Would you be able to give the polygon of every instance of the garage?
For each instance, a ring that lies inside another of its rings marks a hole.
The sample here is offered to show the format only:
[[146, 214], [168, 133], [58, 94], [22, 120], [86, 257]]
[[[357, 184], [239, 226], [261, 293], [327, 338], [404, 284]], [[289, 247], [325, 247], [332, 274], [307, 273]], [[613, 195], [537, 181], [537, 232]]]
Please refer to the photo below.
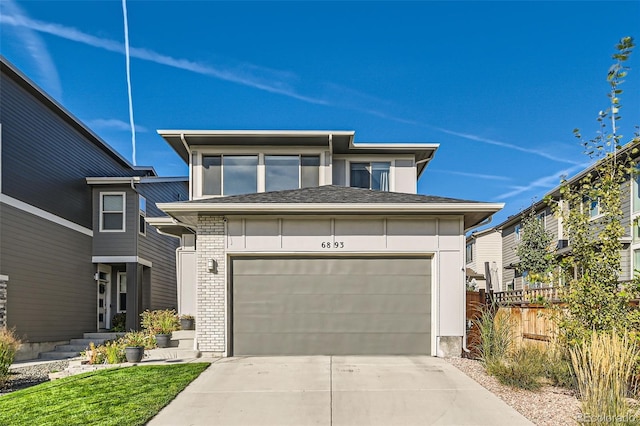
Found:
[[431, 306], [431, 257], [354, 256], [332, 257], [243, 257], [231, 257], [231, 351], [233, 355], [394, 355], [431, 354], [432, 311]]

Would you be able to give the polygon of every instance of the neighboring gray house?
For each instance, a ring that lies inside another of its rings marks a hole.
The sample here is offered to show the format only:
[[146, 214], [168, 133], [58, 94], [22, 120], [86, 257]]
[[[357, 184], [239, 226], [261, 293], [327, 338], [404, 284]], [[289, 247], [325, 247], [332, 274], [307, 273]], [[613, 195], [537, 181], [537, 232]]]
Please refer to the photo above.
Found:
[[[502, 290], [518, 290], [526, 288], [532, 284], [527, 281], [527, 271], [518, 271], [519, 259], [516, 252], [521, 235], [521, 227], [522, 219], [528, 215], [533, 209], [544, 225], [546, 229], [553, 237], [556, 253], [560, 257], [570, 252], [571, 248], [570, 236], [566, 234], [561, 218], [553, 214], [552, 209], [543, 201], [539, 201], [532, 206], [513, 215], [494, 227], [502, 233]], [[626, 281], [634, 278], [634, 270], [640, 270], [640, 239], [639, 235], [640, 205], [640, 189], [639, 180], [640, 174], [628, 178], [622, 185], [622, 201], [621, 205], [623, 213], [622, 223], [625, 228], [625, 233], [621, 240], [623, 247], [621, 251], [621, 262], [622, 270], [620, 276], [620, 281]], [[599, 205], [596, 200], [582, 206], [589, 209], [589, 213], [595, 223], [600, 216]], [[555, 203], [563, 203], [559, 188], [555, 188], [544, 196], [543, 200], [548, 197]], [[578, 182], [589, 173], [593, 171], [595, 166], [590, 166], [569, 180], [570, 185]], [[640, 142], [631, 142], [623, 148], [620, 154], [632, 153], [634, 148], [638, 147]]]
[[416, 194], [418, 179], [437, 149], [438, 144], [355, 143], [352, 131], [202, 131], [161, 130], [160, 133], [190, 167], [190, 200], [157, 205], [174, 219], [149, 220], [165, 232], [181, 236], [186, 243], [181, 250], [179, 294], [181, 312], [196, 313], [196, 346], [206, 355], [424, 354], [442, 356], [460, 356], [465, 328], [465, 234], [503, 207], [503, 205]]
[[83, 334], [110, 328], [113, 314], [126, 311], [127, 328], [138, 328], [140, 311], [147, 308], [177, 308], [175, 262], [179, 239], [160, 234], [151, 226], [146, 225], [144, 218], [162, 215], [155, 203], [187, 200], [189, 181], [185, 178], [159, 178], [152, 168], [133, 166], [7, 61], [1, 57], [0, 130], [1, 165], [0, 174], [0, 281], [6, 281], [6, 300], [0, 300], [0, 309], [6, 303], [6, 322], [26, 342], [18, 358], [30, 357]]

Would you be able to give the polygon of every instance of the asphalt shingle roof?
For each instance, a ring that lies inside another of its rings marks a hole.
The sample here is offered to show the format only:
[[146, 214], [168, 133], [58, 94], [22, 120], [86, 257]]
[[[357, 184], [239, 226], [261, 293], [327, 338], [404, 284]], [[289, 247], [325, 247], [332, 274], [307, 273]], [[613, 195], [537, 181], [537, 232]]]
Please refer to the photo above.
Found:
[[378, 191], [373, 190], [332, 185], [288, 190], [209, 198], [189, 201], [188, 203], [199, 204], [219, 203], [223, 204], [232, 203], [246, 204], [275, 203], [291, 204], [300, 203], [328, 204], [341, 203], [348, 204], [373, 203], [390, 204], [394, 203], [403, 204], [428, 203], [482, 203], [477, 201], [465, 200], [436, 196]]

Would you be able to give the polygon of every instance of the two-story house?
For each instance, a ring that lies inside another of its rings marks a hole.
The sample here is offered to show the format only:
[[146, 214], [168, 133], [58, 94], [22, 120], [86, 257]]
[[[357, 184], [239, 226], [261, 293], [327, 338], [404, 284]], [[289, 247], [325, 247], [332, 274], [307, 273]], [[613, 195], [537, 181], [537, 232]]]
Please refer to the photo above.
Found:
[[179, 239], [159, 233], [145, 222], [145, 218], [163, 214], [156, 206], [157, 202], [183, 201], [188, 199], [188, 178], [159, 178], [151, 167], [135, 167], [3, 58], [0, 57], [0, 165], [0, 324], [13, 328], [24, 343], [16, 358], [28, 359], [86, 333], [109, 329], [115, 313], [126, 313], [126, 329], [138, 328], [140, 311], [146, 308], [177, 308], [175, 262]]
[[158, 132], [190, 167], [189, 201], [158, 204], [172, 219], [151, 220], [161, 231], [183, 236], [185, 264], [178, 264], [180, 308], [196, 313], [196, 344], [203, 355], [425, 354], [443, 356], [460, 356], [465, 328], [465, 234], [500, 209], [504, 205], [417, 194], [417, 181], [436, 151], [438, 144], [355, 143], [353, 131], [218, 131], [162, 130]]
[[468, 235], [466, 239], [465, 256], [467, 279], [467, 286], [478, 289], [487, 289], [487, 281], [490, 280], [493, 291], [499, 291], [502, 287], [502, 236], [499, 229], [494, 227], [479, 231], [475, 231]]
[[[546, 201], [539, 201], [532, 206], [513, 215], [494, 227], [502, 233], [502, 248], [503, 290], [519, 290], [534, 284], [527, 280], [527, 272], [518, 268], [519, 260], [516, 252], [522, 233], [522, 220], [533, 210], [546, 229], [553, 236], [555, 254], [560, 257], [571, 252], [571, 237], [564, 228], [562, 218], [554, 213]], [[621, 203], [622, 215], [621, 222], [626, 231], [621, 239], [622, 247], [620, 254], [621, 264], [620, 281], [627, 281], [633, 279], [636, 270], [640, 270], [640, 235], [639, 231], [640, 209], [640, 174], [628, 176], [621, 186]], [[586, 210], [596, 226], [601, 214], [598, 200], [586, 200], [581, 207]], [[565, 209], [559, 186], [546, 194], [542, 200], [548, 199]], [[567, 185], [576, 185], [588, 174], [593, 172], [597, 164], [586, 168], [567, 181]], [[619, 155], [625, 155], [629, 152], [638, 162], [638, 154], [633, 151], [639, 145], [640, 141], [632, 141], [619, 151]]]

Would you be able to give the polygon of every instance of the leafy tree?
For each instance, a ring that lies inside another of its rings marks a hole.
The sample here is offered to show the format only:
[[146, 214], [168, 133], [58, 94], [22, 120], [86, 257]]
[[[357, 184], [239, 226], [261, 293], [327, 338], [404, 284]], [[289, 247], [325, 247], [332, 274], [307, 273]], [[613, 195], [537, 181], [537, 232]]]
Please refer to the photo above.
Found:
[[524, 216], [521, 223], [521, 236], [520, 241], [516, 249], [516, 253], [521, 261], [518, 267], [520, 272], [528, 271], [528, 281], [548, 284], [550, 281], [550, 275], [554, 268], [555, 262], [555, 257], [552, 244], [554, 240], [553, 235], [546, 230], [543, 222], [536, 214], [535, 210], [532, 208], [527, 216]]
[[586, 154], [597, 161], [590, 172], [575, 181], [562, 180], [560, 192], [563, 203], [554, 205], [557, 214], [562, 217], [564, 228], [570, 239], [571, 253], [562, 263], [566, 270], [570, 270], [573, 276], [565, 296], [568, 313], [560, 323], [570, 341], [579, 341], [590, 330], [602, 331], [618, 329], [632, 329], [638, 322], [638, 313], [629, 306], [631, 294], [620, 284], [622, 237], [625, 233], [621, 201], [626, 192], [624, 184], [635, 171], [635, 165], [632, 159], [636, 154], [640, 139], [637, 134], [624, 148], [621, 143], [623, 136], [617, 132], [621, 106], [620, 96], [623, 92], [620, 86], [629, 69], [625, 64], [634, 48], [632, 37], [625, 37], [617, 44], [617, 53], [613, 55], [614, 63], [608, 73], [610, 107], [598, 114], [599, 130], [593, 139], [583, 140], [578, 129], [574, 130], [575, 136], [581, 140]]

